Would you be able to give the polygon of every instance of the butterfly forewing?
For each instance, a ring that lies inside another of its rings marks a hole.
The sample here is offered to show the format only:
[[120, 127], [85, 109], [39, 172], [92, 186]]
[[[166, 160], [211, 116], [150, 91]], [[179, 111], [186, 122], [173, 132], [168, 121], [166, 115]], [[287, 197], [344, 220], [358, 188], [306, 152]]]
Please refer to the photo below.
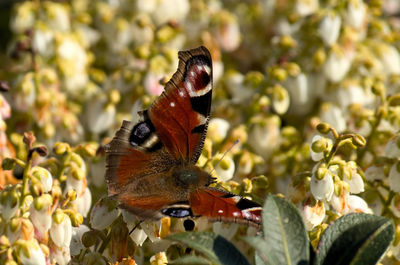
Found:
[[201, 152], [206, 134], [210, 111], [212, 92], [212, 66], [210, 54], [207, 49], [203, 47], [187, 51], [179, 52], [179, 65], [178, 69], [171, 79], [166, 85], [165, 90], [161, 96], [154, 102], [148, 111], [149, 116], [153, 123], [162, 142], [173, 157], [178, 158], [185, 162], [194, 163], [196, 162]]

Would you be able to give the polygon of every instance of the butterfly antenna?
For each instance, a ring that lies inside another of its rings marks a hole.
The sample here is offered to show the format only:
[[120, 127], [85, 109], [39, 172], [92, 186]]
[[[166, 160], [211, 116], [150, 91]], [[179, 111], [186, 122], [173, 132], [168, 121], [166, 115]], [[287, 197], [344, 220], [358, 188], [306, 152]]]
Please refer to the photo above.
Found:
[[131, 233], [144, 221], [139, 221], [132, 229], [129, 233], [130, 236], [131, 234]]
[[239, 140], [236, 140], [224, 153], [221, 158], [220, 158], [216, 164], [210, 172], [210, 174], [211, 174], [222, 160], [226, 155], [227, 153], [231, 151], [231, 150], [235, 145], [239, 143]]

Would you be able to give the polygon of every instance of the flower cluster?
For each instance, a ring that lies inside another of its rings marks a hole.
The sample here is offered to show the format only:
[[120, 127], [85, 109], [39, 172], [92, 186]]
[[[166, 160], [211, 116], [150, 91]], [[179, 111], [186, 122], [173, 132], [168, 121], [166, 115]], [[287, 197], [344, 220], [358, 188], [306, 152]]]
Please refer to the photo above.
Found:
[[[244, 197], [262, 202], [267, 193], [279, 193], [292, 201], [301, 211], [314, 246], [328, 225], [342, 215], [352, 212], [372, 213], [392, 218], [397, 225], [400, 219], [400, 34], [399, 6], [395, 0], [373, 1], [358, 0], [342, 1], [295, 0], [282, 2], [273, 0], [240, 2], [220, 0], [137, 0], [131, 1], [71, 0], [67, 1], [24, 1], [10, 5], [9, 35], [6, 49], [0, 44], [1, 60], [6, 66], [0, 76], [0, 90], [8, 92], [0, 96], [0, 191], [0, 262], [29, 264], [34, 259], [39, 264], [55, 262], [59, 264], [105, 264], [110, 263], [129, 264], [147, 262], [158, 264], [172, 261], [181, 253], [163, 238], [167, 235], [186, 230], [183, 221], [168, 218], [155, 222], [144, 222], [138, 225], [135, 217], [117, 207], [117, 202], [107, 198], [104, 179], [105, 161], [102, 146], [108, 142], [124, 119], [137, 122], [137, 112], [147, 108], [163, 90], [163, 86], [177, 68], [177, 51], [204, 45], [210, 50], [213, 61], [213, 102], [207, 137], [198, 164], [218, 180], [217, 185]], [[254, 229], [236, 224], [209, 223], [206, 218], [196, 218], [195, 230], [212, 230], [233, 241], [240, 250], [250, 256], [253, 252], [237, 235], [254, 234]], [[400, 260], [400, 244], [395, 243], [385, 259]], [[53, 146], [54, 156], [48, 157], [44, 146]], [[32, 134], [20, 135], [27, 131], [33, 131], [40, 144], [34, 142]]]
[[88, 156], [94, 155], [92, 145], [83, 145], [73, 148], [64, 143], [56, 143], [53, 150], [56, 157], [46, 158], [48, 152], [46, 147], [42, 145], [35, 145], [35, 136], [31, 133], [26, 133], [22, 139], [28, 153], [24, 160], [17, 158], [4, 158], [2, 165], [3, 170], [13, 170], [14, 174], [19, 171], [22, 175], [22, 182], [14, 185], [8, 185], [0, 190], [0, 210], [1, 248], [0, 261], [4, 264], [16, 264], [16, 262], [23, 264], [67, 264], [71, 260], [70, 245], [73, 234], [82, 229], [81, 225], [91, 206], [91, 193], [86, 184], [86, 166], [80, 154]]

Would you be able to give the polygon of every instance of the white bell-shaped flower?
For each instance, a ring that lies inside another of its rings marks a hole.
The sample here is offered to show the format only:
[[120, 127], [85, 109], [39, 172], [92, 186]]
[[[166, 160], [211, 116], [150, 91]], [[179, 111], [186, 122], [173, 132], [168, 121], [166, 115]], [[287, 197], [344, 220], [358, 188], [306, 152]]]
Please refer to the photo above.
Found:
[[82, 224], [78, 227], [72, 227], [72, 234], [70, 246], [70, 254], [74, 256], [79, 254], [80, 252], [84, 247], [83, 243], [82, 242], [82, 237], [84, 233], [90, 231], [90, 230], [87, 226]]
[[29, 218], [30, 218], [37, 231], [39, 238], [41, 238], [45, 236], [45, 234], [50, 228], [52, 224], [52, 209], [51, 211], [53, 201], [51, 195], [47, 194], [43, 194], [43, 195], [35, 199], [33, 203], [30, 205], [30, 209], [29, 210], [30, 214]]
[[38, 243], [35, 239], [27, 241], [23, 240], [19, 240], [15, 243], [17, 250], [18, 256], [21, 262], [21, 264], [28, 265], [47, 265], [45, 255], [40, 247]]
[[365, 200], [358, 196], [354, 195], [350, 195], [349, 198], [349, 204], [350, 212], [359, 212], [371, 214], [373, 213], [371, 209], [369, 207]]
[[323, 200], [330, 201], [331, 198], [334, 191], [334, 186], [333, 177], [330, 171], [328, 170], [327, 169], [321, 179], [318, 179], [317, 176], [318, 173], [316, 172], [312, 175], [310, 185], [310, 189], [315, 199], [319, 200]]
[[305, 205], [301, 211], [304, 222], [307, 230], [310, 231], [315, 227], [320, 224], [321, 224], [325, 217], [325, 207], [323, 202], [318, 202], [315, 206]]
[[53, 220], [52, 225], [50, 229], [50, 234], [51, 238], [55, 245], [59, 247], [67, 247], [69, 248], [71, 240], [72, 234], [72, 225], [69, 216], [64, 213], [63, 213], [61, 209], [57, 209], [55, 213], [53, 215]]
[[229, 122], [224, 119], [220, 118], [212, 118], [209, 123], [208, 128], [208, 135], [213, 141], [218, 143], [222, 141], [226, 138], [230, 126]]
[[335, 14], [329, 14], [325, 16], [324, 16], [318, 27], [318, 32], [325, 45], [330, 46], [336, 42], [338, 38], [341, 26], [341, 19], [339, 15]]
[[107, 198], [102, 198], [94, 205], [91, 211], [90, 220], [91, 226], [95, 229], [102, 230], [111, 225], [114, 220], [118, 217], [120, 212], [115, 201]]
[[51, 174], [48, 170], [44, 168], [39, 166], [36, 166], [32, 168], [31, 172], [32, 176], [38, 179], [42, 185], [43, 187], [43, 191], [47, 193], [48, 192], [50, 191], [52, 187], [53, 179]]

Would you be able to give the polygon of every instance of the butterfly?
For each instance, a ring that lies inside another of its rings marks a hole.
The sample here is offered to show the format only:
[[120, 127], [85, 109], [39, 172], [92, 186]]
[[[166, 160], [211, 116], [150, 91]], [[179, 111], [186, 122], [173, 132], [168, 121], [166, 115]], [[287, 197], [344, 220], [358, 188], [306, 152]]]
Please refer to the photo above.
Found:
[[209, 121], [213, 87], [212, 80], [212, 62], [210, 52], [202, 46], [195, 49], [178, 52], [179, 62], [178, 69], [166, 85], [164, 91], [152, 104], [148, 109], [139, 112], [140, 120], [135, 124], [125, 120], [112, 141], [105, 147], [106, 155], [106, 178], [109, 196], [114, 197], [119, 201], [119, 207], [127, 210], [137, 216], [139, 220], [156, 220], [166, 216], [178, 218], [188, 218], [202, 216], [206, 216], [209, 220], [248, 223], [255, 226], [259, 226], [261, 219], [261, 208], [259, 204], [223, 190], [209, 186], [216, 181], [211, 175], [195, 165], [202, 151]]

